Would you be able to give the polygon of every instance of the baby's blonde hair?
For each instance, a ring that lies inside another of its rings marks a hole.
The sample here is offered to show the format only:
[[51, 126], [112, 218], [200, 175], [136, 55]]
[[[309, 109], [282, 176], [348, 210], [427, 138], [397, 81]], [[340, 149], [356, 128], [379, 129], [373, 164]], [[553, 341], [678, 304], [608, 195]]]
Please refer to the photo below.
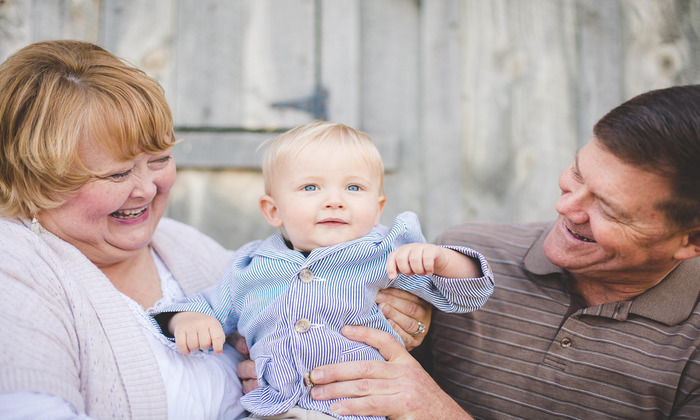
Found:
[[383, 194], [383, 163], [379, 152], [369, 136], [361, 131], [340, 123], [321, 121], [315, 121], [289, 130], [266, 142], [261, 146], [265, 148], [262, 165], [266, 194], [270, 194], [276, 166], [281, 160], [292, 159], [306, 148], [321, 144], [326, 145], [330, 144], [361, 157], [367, 164], [375, 168], [380, 179], [380, 194]]
[[59, 40], [34, 43], [25, 47], [7, 59], [0, 67], [0, 152], [4, 155], [0, 159], [0, 217], [30, 217], [39, 211], [60, 206], [76, 191], [96, 174], [88, 170], [81, 161], [78, 152], [80, 142], [94, 142], [118, 159], [129, 160], [143, 152], [156, 153], [168, 149], [174, 142], [172, 117], [160, 85], [144, 73], [96, 45], [78, 41]]

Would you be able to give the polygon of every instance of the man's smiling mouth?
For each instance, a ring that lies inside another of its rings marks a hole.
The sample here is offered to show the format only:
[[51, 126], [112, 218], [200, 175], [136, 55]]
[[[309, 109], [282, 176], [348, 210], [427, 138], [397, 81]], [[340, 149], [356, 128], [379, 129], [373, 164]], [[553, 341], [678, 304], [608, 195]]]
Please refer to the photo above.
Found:
[[591, 243], [595, 243], [596, 241], [586, 237], [580, 235], [574, 232], [570, 229], [567, 227], [568, 232], [573, 236], [578, 239], [582, 241]]

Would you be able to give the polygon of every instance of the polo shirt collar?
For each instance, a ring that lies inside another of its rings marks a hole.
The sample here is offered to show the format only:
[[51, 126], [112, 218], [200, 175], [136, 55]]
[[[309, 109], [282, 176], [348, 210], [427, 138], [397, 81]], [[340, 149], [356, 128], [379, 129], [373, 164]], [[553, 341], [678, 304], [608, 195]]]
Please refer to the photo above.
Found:
[[[629, 314], [633, 314], [654, 320], [670, 326], [678, 324], [690, 316], [697, 304], [700, 296], [700, 279], [698, 275], [700, 271], [700, 256], [692, 259], [683, 261], [662, 281], [657, 285], [631, 300], [629, 308]], [[523, 259], [523, 264], [528, 271], [537, 275], [559, 274], [564, 275], [566, 271], [548, 261], [543, 250], [543, 244], [552, 227], [551, 226], [540, 235], [527, 252]]]

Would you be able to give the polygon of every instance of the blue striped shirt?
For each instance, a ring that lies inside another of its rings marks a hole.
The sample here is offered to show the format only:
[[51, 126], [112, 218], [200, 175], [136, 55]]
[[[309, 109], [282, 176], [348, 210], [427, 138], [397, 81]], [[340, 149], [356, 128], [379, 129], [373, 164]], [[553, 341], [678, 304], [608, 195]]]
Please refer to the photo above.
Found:
[[[197, 311], [216, 317], [221, 323], [227, 336], [237, 331], [246, 339], [256, 366], [260, 387], [244, 396], [241, 401], [246, 409], [258, 415], [273, 415], [285, 412], [296, 405], [335, 416], [329, 409], [330, 401], [316, 401], [311, 398], [302, 376], [318, 366], [338, 362], [361, 360], [383, 360], [379, 352], [366, 344], [347, 340], [339, 331], [345, 325], [363, 325], [389, 332], [401, 341], [375, 303], [376, 294], [381, 288], [394, 287], [409, 291], [430, 302], [440, 310], [452, 312], [469, 312], [478, 309], [493, 291], [493, 277], [484, 256], [466, 247], [449, 247], [479, 260], [483, 276], [478, 278], [453, 279], [434, 276], [413, 276], [399, 275], [393, 282], [388, 279], [386, 271], [387, 256], [403, 244], [425, 242], [416, 214], [405, 212], [398, 216], [388, 234], [373, 232], [356, 240], [313, 250], [306, 258], [302, 253], [289, 248], [280, 234], [244, 245], [230, 260], [227, 273], [217, 285], [192, 296], [182, 303], [166, 308], [164, 312]], [[367, 419], [376, 417], [345, 416], [346, 419]]]

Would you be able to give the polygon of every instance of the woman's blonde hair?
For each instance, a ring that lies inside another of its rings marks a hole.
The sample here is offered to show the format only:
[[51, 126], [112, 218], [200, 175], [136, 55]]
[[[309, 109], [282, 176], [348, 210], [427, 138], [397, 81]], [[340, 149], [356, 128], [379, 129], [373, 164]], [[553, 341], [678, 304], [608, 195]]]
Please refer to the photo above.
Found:
[[301, 125], [283, 133], [261, 145], [265, 150], [263, 155], [262, 168], [266, 194], [270, 194], [276, 166], [282, 160], [293, 159], [306, 148], [322, 144], [327, 145], [329, 144], [361, 158], [371, 167], [375, 168], [380, 179], [380, 193], [383, 194], [383, 163], [379, 152], [369, 136], [361, 131], [340, 123], [321, 121], [314, 121], [307, 124]]
[[143, 72], [96, 45], [78, 41], [59, 40], [34, 43], [13, 54], [0, 67], [0, 169], [0, 217], [30, 217], [40, 210], [58, 207], [74, 192], [96, 175], [85, 167], [78, 155], [79, 143], [83, 141], [94, 142], [118, 159], [129, 160], [143, 152], [156, 153], [168, 149], [174, 142], [172, 117], [161, 86]]

